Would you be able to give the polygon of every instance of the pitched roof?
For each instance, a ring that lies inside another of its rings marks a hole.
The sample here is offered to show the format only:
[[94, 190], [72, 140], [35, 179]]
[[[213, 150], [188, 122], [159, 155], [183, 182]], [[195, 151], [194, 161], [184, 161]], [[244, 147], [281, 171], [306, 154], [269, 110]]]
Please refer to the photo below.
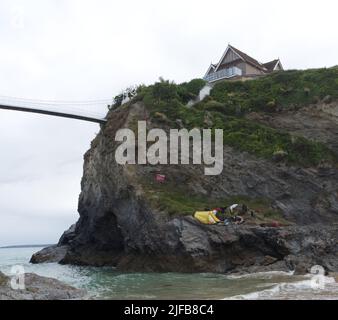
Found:
[[219, 71], [221, 69], [229, 67], [233, 65], [234, 61], [222, 64], [223, 61], [226, 55], [229, 51], [230, 50], [235, 53], [238, 57], [238, 58], [251, 65], [259, 70], [263, 73], [272, 73], [279, 62], [281, 69], [283, 69], [279, 59], [276, 59], [272, 61], [265, 63], [264, 64], [255, 59], [238, 49], [229, 44], [223, 55], [217, 64], [211, 64], [206, 74], [207, 75], [210, 73]]
[[267, 70], [271, 72], [275, 70], [274, 69], [279, 61], [279, 59], [275, 59], [275, 60], [262, 64], [266, 67]]
[[255, 59], [229, 44], [229, 48], [230, 48], [244, 60], [248, 63], [251, 64], [260, 69], [263, 70], [265, 69], [265, 66], [259, 62]]

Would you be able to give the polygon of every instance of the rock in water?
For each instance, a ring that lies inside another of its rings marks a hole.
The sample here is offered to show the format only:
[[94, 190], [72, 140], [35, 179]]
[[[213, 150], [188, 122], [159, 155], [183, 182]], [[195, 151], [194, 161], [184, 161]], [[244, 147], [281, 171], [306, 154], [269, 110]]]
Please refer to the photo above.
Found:
[[[337, 187], [338, 175], [337, 168], [332, 168], [329, 174], [321, 175], [318, 168], [304, 168], [278, 165], [226, 146], [224, 152], [224, 170], [220, 176], [208, 177], [203, 174], [203, 166], [193, 165], [178, 166], [118, 165], [115, 160], [115, 151], [118, 145], [115, 141], [115, 134], [119, 128], [134, 128], [138, 120], [148, 119], [149, 128], [161, 125], [148, 118], [149, 112], [143, 103], [139, 102], [110, 111], [107, 122], [101, 129], [84, 158], [84, 170], [79, 206], [80, 219], [74, 227], [63, 235], [57, 247], [48, 248], [33, 256], [32, 262], [57, 261], [64, 264], [89, 265], [98, 266], [111, 265], [125, 271], [202, 272], [229, 272], [247, 270], [287, 270], [294, 269], [305, 273], [313, 264], [320, 264], [331, 271], [337, 271], [337, 216], [338, 210]], [[288, 226], [280, 228], [264, 228], [257, 225], [227, 226], [206, 226], [183, 214], [185, 199], [212, 199], [229, 198], [242, 194], [251, 199], [266, 199], [271, 202], [271, 209], [281, 213], [282, 218]], [[158, 172], [166, 176], [167, 182], [158, 187], [153, 178]], [[167, 209], [173, 202], [174, 208]]]
[[67, 252], [68, 248], [68, 246], [56, 246], [58, 245], [54, 246], [48, 247], [44, 249], [33, 255], [30, 261], [30, 262], [34, 264], [37, 263], [41, 263], [46, 262], [51, 263], [60, 262], [65, 256]]
[[25, 290], [13, 290], [10, 285], [10, 278], [6, 276], [0, 272], [0, 300], [59, 300], [82, 299], [86, 296], [86, 292], [84, 290], [80, 290], [62, 283], [58, 280], [49, 278], [41, 277], [37, 275], [33, 274], [25, 274], [24, 278], [25, 280]]

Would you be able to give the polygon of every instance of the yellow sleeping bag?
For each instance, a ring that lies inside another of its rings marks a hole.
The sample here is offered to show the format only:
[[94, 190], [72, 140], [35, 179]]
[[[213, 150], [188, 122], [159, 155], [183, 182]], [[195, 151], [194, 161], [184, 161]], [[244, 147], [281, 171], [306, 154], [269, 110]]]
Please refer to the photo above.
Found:
[[220, 222], [220, 221], [214, 213], [213, 211], [199, 211], [194, 214], [195, 219], [196, 219], [203, 224], [209, 224], [207, 225], [216, 224]]

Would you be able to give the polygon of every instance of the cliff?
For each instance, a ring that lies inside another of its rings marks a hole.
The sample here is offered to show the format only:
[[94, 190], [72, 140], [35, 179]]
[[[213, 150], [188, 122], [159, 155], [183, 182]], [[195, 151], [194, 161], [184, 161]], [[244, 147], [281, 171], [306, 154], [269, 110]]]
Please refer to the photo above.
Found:
[[[112, 265], [123, 271], [222, 272], [276, 270], [294, 270], [305, 273], [314, 264], [321, 264], [329, 271], [338, 271], [337, 251], [338, 219], [338, 172], [337, 168], [338, 136], [338, 69], [330, 69], [286, 72], [247, 82], [219, 83], [212, 89], [211, 96], [189, 108], [186, 103], [195, 97], [204, 84], [200, 79], [180, 85], [162, 81], [152, 86], [139, 88], [137, 96], [129, 103], [115, 108], [109, 112], [107, 119], [84, 158], [84, 170], [79, 201], [79, 221], [62, 236], [58, 246], [45, 249], [31, 257], [33, 263], [52, 261], [68, 264], [103, 266]], [[139, 120], [146, 121], [148, 128], [161, 128], [167, 131], [171, 128], [220, 128], [224, 130], [224, 170], [219, 176], [205, 176], [203, 165], [117, 165], [114, 154], [119, 144], [115, 140], [116, 131], [121, 128], [135, 129]], [[192, 217], [193, 211], [241, 202], [247, 204], [255, 213], [254, 217], [245, 216], [245, 225], [220, 225], [208, 226], [200, 224]], [[159, 173], [167, 177], [164, 183], [157, 183], [154, 176]], [[280, 227], [266, 227], [276, 221]]]

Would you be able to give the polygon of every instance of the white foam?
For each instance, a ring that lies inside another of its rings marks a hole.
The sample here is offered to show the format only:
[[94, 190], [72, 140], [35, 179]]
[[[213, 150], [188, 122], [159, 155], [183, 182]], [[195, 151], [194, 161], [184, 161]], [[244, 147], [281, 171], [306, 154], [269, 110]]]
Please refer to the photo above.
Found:
[[272, 299], [270, 300], [279, 299], [305, 299], [318, 298], [329, 299], [331, 298], [336, 299], [338, 295], [338, 285], [332, 277], [321, 276], [321, 280], [325, 284], [323, 288], [318, 288], [314, 287], [314, 278], [319, 276], [309, 274], [305, 276], [309, 279], [295, 282], [284, 282], [277, 284], [272, 284], [274, 287], [267, 289], [246, 294], [242, 295], [237, 295], [223, 300], [251, 300]]
[[243, 279], [260, 278], [268, 279], [274, 276], [292, 276], [294, 275], [294, 271], [284, 272], [286, 271], [270, 271], [266, 272], [261, 272], [245, 274], [237, 275], [228, 275], [227, 278], [231, 280]]

